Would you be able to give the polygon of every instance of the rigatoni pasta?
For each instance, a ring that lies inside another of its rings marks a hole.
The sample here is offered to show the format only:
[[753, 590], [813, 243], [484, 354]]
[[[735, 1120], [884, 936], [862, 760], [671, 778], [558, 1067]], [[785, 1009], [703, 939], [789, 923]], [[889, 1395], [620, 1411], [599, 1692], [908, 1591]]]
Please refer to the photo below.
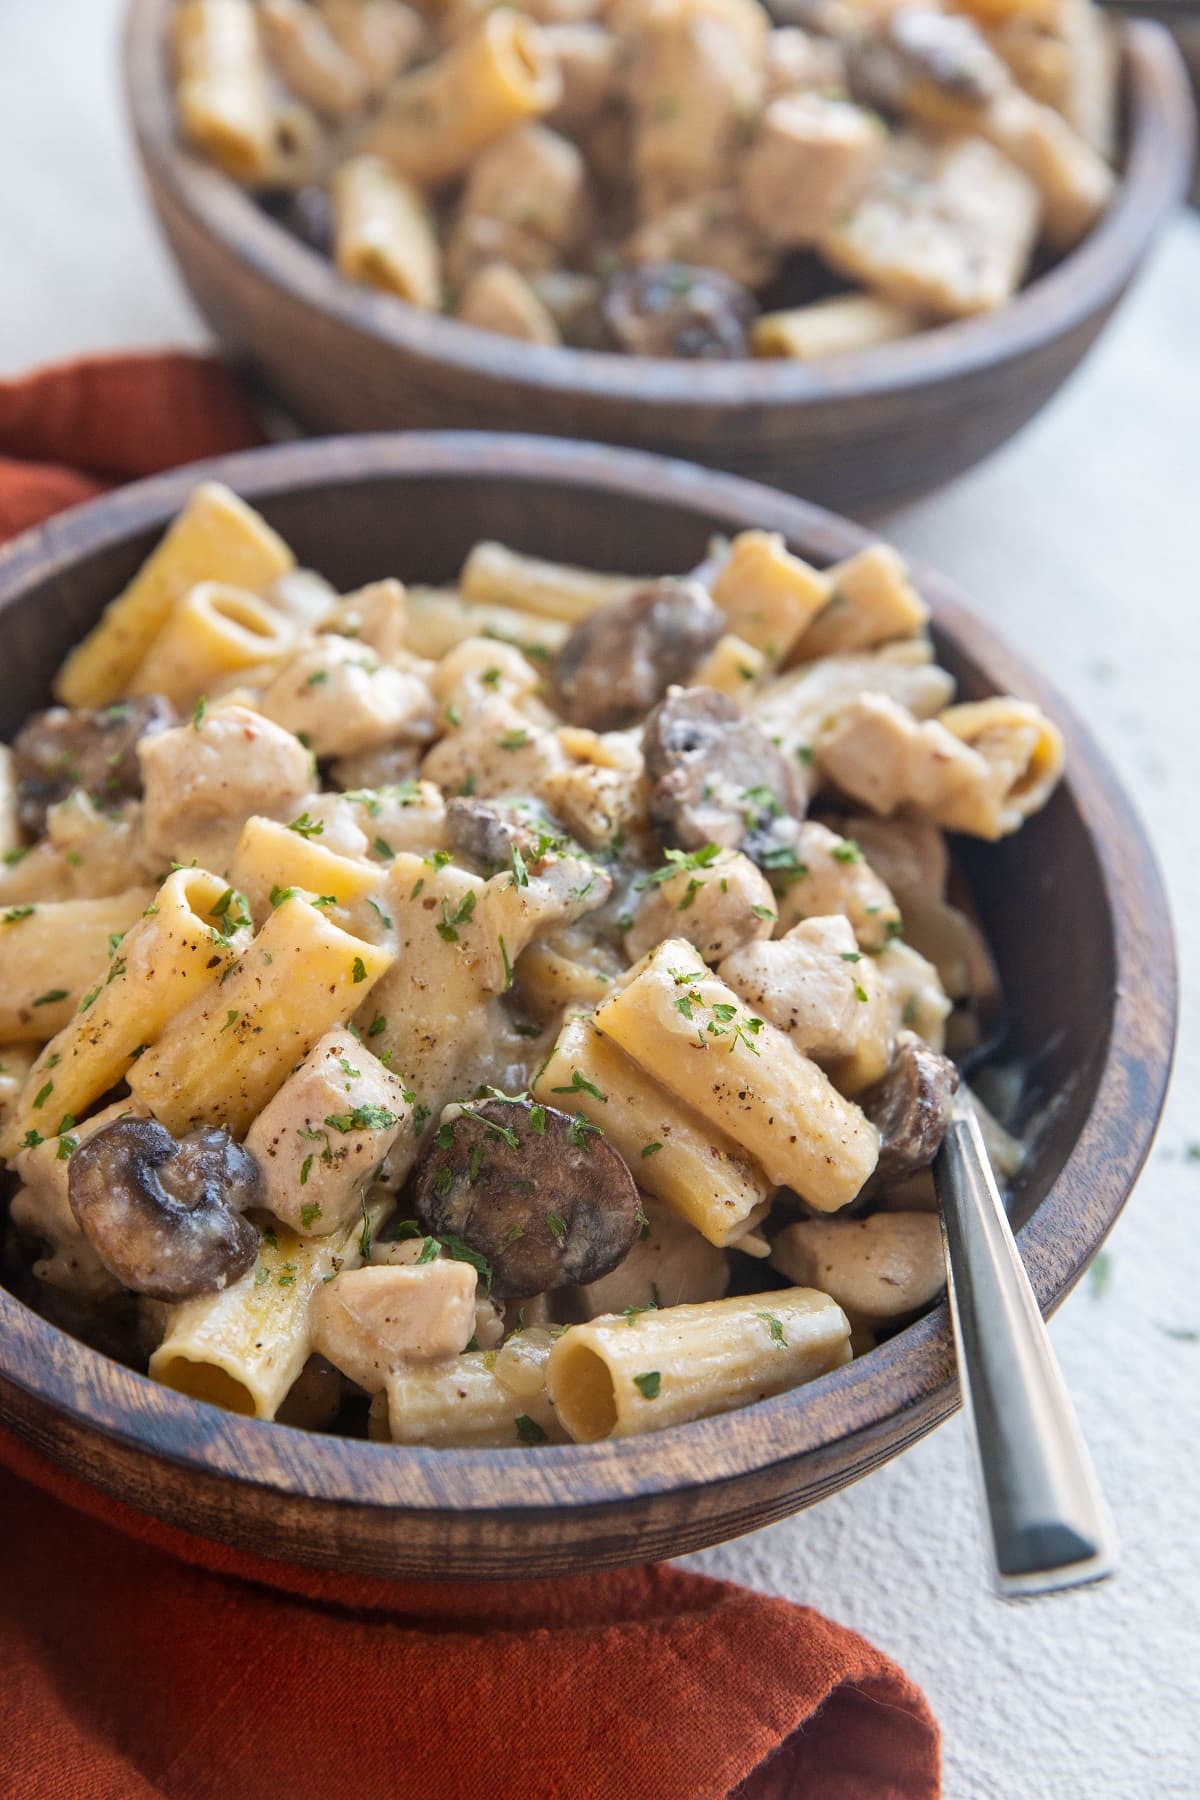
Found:
[[1091, 0], [1041, 9], [1036, 20], [1005, 7], [854, 0], [803, 7], [804, 26], [778, 25], [761, 0], [659, 0], [643, 3], [498, 5], [472, 0], [416, 9], [395, 0], [186, 0], [176, 11], [176, 101], [185, 138], [235, 180], [259, 192], [286, 226], [350, 278], [531, 345], [696, 359], [755, 357], [807, 361], [862, 352], [1006, 304], [1046, 256], [1062, 256], [1090, 230], [1111, 201], [1117, 113], [1115, 35]]
[[[241, 500], [205, 485], [64, 669], [58, 689], [73, 704], [33, 716], [0, 762], [8, 839], [0, 906], [0, 1146], [20, 1183], [9, 1218], [41, 1305], [135, 1362], [180, 1393], [248, 1415], [413, 1444], [517, 1449], [681, 1426], [822, 1377], [860, 1348], [932, 1298], [940, 1277], [928, 1182], [959, 1076], [944, 1047], [975, 1047], [1002, 1005], [996, 970], [952, 880], [947, 826], [991, 840], [1048, 802], [1061, 769], [1061, 738], [1035, 705], [1006, 697], [962, 699], [934, 660], [925, 601], [896, 552], [874, 545], [833, 568], [811, 567], [774, 533], [744, 531], [678, 576], [618, 576], [528, 554], [517, 542], [467, 545], [456, 590], [407, 590], [391, 577], [345, 595], [294, 567], [291, 552]], [[1001, 1168], [1019, 1166], [1019, 1140], [991, 1124]], [[711, 7], [736, 38], [745, 8]], [[333, 1369], [314, 1408], [313, 1369]]]

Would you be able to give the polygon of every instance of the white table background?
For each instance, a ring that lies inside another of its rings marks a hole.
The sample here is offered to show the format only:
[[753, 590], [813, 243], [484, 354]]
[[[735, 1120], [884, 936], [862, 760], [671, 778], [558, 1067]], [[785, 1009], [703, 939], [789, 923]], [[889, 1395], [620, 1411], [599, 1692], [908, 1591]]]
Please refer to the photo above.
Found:
[[[692, 1566], [817, 1606], [874, 1638], [922, 1683], [943, 1725], [949, 1800], [1197, 1800], [1200, 1788], [1200, 1344], [1200, 1280], [1200, 1144], [1200, 1035], [1200, 557], [1200, 220], [1180, 219], [1086, 369], [1016, 443], [942, 493], [877, 521], [901, 546], [952, 575], [1047, 668], [1100, 734], [1144, 811], [1165, 868], [1182, 952], [1183, 1034], [1171, 1100], [1156, 1149], [1130, 1208], [1110, 1239], [1106, 1282], [1084, 1281], [1051, 1328], [1122, 1537], [1122, 1570], [1105, 1587], [1007, 1608], [987, 1593], [967, 1439], [959, 1419], [855, 1488], [794, 1519], [691, 1559]], [[122, 121], [115, 53], [119, 0], [3, 0], [0, 21], [0, 376], [90, 349], [207, 342], [154, 232]]]

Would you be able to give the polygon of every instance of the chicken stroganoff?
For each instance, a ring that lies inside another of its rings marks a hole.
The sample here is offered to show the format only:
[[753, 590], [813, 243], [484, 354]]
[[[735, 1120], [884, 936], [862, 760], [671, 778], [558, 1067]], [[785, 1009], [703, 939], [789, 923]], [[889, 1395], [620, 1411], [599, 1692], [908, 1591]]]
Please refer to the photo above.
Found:
[[[945, 833], [1000, 839], [1046, 802], [1061, 772], [1060, 734], [1035, 706], [1009, 697], [960, 702], [927, 637], [927, 609], [897, 553], [879, 544], [819, 571], [766, 531], [742, 531], [685, 575], [618, 576], [544, 562], [492, 541], [474, 545], [453, 588], [406, 588], [392, 577], [340, 595], [226, 487], [205, 483], [58, 674], [55, 706], [30, 718], [0, 758], [0, 1147], [14, 1174], [8, 1261], [18, 1290], [52, 1318], [174, 1388], [245, 1414], [430, 1446], [518, 1446], [650, 1431], [776, 1395], [837, 1367], [931, 1303], [943, 1282], [931, 1169], [955, 1094], [972, 1103], [953, 1060], [992, 1029], [999, 995], [987, 949], [950, 864]], [[1021, 1146], [979, 1108], [998, 1171], [1013, 1174]]]
[[685, 358], [786, 357], [807, 360], [861, 349], [1005, 304], [1028, 274], [1036, 248], [1058, 256], [1078, 243], [1107, 206], [1114, 185], [1116, 38], [1090, 0], [788, 0], [781, 26], [758, 0], [532, 0], [523, 10], [472, 0], [181, 0], [171, 17], [176, 103], [183, 136], [236, 180], [261, 193], [287, 226], [351, 278], [483, 328], [534, 343]]

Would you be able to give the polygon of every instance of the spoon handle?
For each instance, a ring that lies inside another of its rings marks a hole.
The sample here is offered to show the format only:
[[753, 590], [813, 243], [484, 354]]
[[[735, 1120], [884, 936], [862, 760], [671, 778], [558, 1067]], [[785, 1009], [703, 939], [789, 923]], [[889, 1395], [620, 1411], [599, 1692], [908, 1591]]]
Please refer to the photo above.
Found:
[[975, 1116], [962, 1110], [952, 1120], [934, 1166], [964, 1407], [971, 1424], [990, 1526], [996, 1591], [1003, 1598], [1029, 1596], [1102, 1579], [1114, 1570], [1117, 1544], [1088, 1452], [1006, 1216]]

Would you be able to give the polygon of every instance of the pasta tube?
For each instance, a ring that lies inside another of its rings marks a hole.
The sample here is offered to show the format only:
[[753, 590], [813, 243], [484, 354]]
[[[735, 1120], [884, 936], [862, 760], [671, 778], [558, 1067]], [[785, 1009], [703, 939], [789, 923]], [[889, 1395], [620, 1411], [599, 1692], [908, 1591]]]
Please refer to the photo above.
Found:
[[751, 326], [751, 347], [756, 358], [790, 358], [803, 361], [813, 361], [832, 356], [852, 354], [917, 333], [925, 322], [913, 309], [874, 295], [853, 293], [837, 296], [800, 307], [762, 314]]
[[[31, 1129], [45, 1129], [37, 1123], [51, 1096], [40, 1108], [33, 1103], [51, 1079], [54, 1118], [67, 1114], [82, 1117], [96, 1100], [125, 1076], [135, 1056], [160, 1036], [168, 1021], [198, 995], [211, 988], [249, 942], [250, 933], [241, 920], [240, 904], [221, 880], [203, 870], [181, 869], [170, 875], [116, 949], [110, 971], [93, 1003], [70, 1020], [34, 1063], [12, 1123], [0, 1147], [7, 1157]], [[103, 950], [96, 966], [103, 970]]]
[[588, 1017], [567, 1018], [552, 1053], [535, 1078], [533, 1096], [544, 1104], [581, 1112], [599, 1127], [635, 1173], [639, 1185], [718, 1247], [736, 1242], [767, 1202], [775, 1187], [757, 1164], [720, 1130], [716, 1130], [608, 1039]]
[[643, 582], [642, 578], [612, 575], [526, 556], [499, 543], [485, 540], [476, 544], [466, 559], [459, 582], [464, 599], [479, 603], [497, 603], [520, 611], [577, 624], [599, 608], [629, 597]]
[[601, 1318], [572, 1328], [555, 1343], [548, 1364], [548, 1389], [561, 1422], [576, 1443], [657, 1430], [725, 1412], [795, 1387], [850, 1361], [849, 1324], [840, 1306], [816, 1290], [796, 1287], [760, 1294], [652, 1310], [620, 1318]]
[[419, 190], [379, 156], [359, 155], [340, 165], [333, 178], [334, 254], [338, 269], [353, 279], [393, 293], [416, 306], [435, 311], [441, 304], [440, 250], [431, 217]]
[[903, 559], [892, 547], [878, 543], [826, 571], [830, 595], [827, 605], [813, 620], [795, 645], [795, 659], [803, 661], [865, 649], [899, 638], [913, 637], [925, 629], [930, 611], [909, 578]]
[[124, 591], [106, 609], [100, 621], [66, 659], [55, 681], [55, 695], [71, 707], [98, 707], [119, 699], [178, 600], [200, 581], [214, 581], [253, 591], [262, 590], [295, 565], [290, 549], [256, 512], [220, 483], [205, 482], [197, 487], [159, 544]]
[[756, 1159], [773, 1184], [789, 1186], [820, 1211], [834, 1211], [856, 1197], [878, 1160], [879, 1133], [856, 1106], [842, 1098], [817, 1066], [797, 1051], [782, 1032], [741, 1007], [737, 995], [708, 971], [685, 940], [669, 939], [646, 957], [629, 982], [597, 1010], [596, 1027]]
[[254, 6], [247, 0], [182, 0], [172, 15], [172, 40], [177, 76], [176, 99], [185, 136], [237, 181], [254, 182], [262, 179], [273, 161], [275, 120], [267, 66], [260, 47]]
[[389, 1372], [386, 1383], [387, 1411], [391, 1441], [440, 1447], [516, 1447], [566, 1439], [545, 1386], [546, 1366], [553, 1340], [550, 1332], [532, 1329], [517, 1334], [499, 1351], [469, 1352], [443, 1364], [410, 1366]]
[[160, 1038], [129, 1072], [130, 1091], [176, 1136], [202, 1123], [220, 1122], [239, 1137], [279, 1090], [288, 1074], [326, 1032], [348, 1020], [392, 962], [392, 953], [347, 934], [302, 898], [284, 899], [236, 963], [224, 972], [217, 989], [203, 993], [172, 1019]]
[[183, 712], [189, 712], [201, 694], [210, 694], [229, 676], [279, 662], [291, 649], [295, 634], [285, 616], [252, 594], [220, 582], [200, 582], [175, 604], [126, 689], [131, 694], [163, 693]]
[[94, 1004], [96, 995], [87, 991], [103, 984], [110, 956], [110, 940], [124, 933], [152, 898], [153, 889], [138, 887], [105, 898], [69, 900], [12, 907], [0, 914], [0, 1040], [44, 1042], [57, 1034], [84, 1000]]
[[467, 601], [456, 590], [419, 588], [409, 588], [406, 627], [406, 645], [415, 655], [438, 658], [469, 637], [485, 637], [513, 645], [538, 665], [547, 663], [567, 636], [568, 624], [555, 617], [537, 617], [508, 605]]
[[169, 1309], [165, 1334], [148, 1367], [151, 1377], [169, 1387], [232, 1412], [271, 1420], [314, 1349], [313, 1297], [329, 1277], [363, 1262], [373, 1234], [394, 1203], [388, 1194], [363, 1200], [361, 1219], [332, 1237], [303, 1238], [264, 1215], [262, 1241], [256, 1265], [223, 1291], [201, 1295]]
[[532, 21], [503, 6], [488, 13], [475, 30], [424, 67], [405, 75], [392, 85], [380, 114], [363, 136], [361, 149], [384, 156], [402, 176], [423, 186], [439, 185], [461, 173], [484, 147], [524, 120], [548, 113], [561, 98], [562, 84], [557, 65]]
[[319, 12], [304, 0], [260, 0], [258, 11], [268, 49], [288, 88], [323, 116], [340, 121], [360, 109], [368, 97], [369, 83], [361, 66], [338, 41]]
[[261, 925], [270, 916], [277, 897], [295, 888], [344, 910], [379, 890], [385, 874], [378, 864], [334, 852], [313, 839], [303, 837], [278, 821], [252, 816], [242, 828], [230, 867], [230, 878], [235, 888], [244, 895], [255, 923]]
[[779, 662], [827, 603], [831, 592], [829, 578], [788, 552], [780, 534], [748, 530], [736, 536], [711, 585], [712, 598], [725, 614], [731, 629], [763, 652], [770, 662]]

